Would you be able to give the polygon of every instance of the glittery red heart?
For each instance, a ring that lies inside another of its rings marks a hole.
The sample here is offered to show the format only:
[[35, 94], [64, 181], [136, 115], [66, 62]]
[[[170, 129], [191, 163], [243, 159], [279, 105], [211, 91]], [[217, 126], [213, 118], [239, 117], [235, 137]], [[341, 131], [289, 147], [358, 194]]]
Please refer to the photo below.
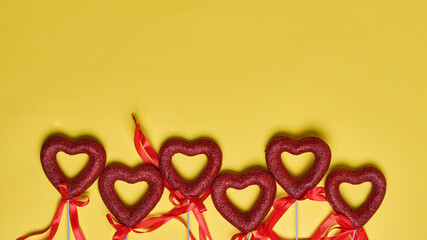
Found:
[[[163, 144], [159, 153], [159, 167], [166, 182], [171, 186], [173, 190], [177, 190], [185, 197], [193, 196], [198, 197], [209, 188], [220, 170], [222, 163], [222, 153], [220, 148], [215, 142], [205, 139], [192, 142], [186, 142], [182, 140], [172, 139]], [[183, 180], [172, 164], [172, 158], [176, 153], [181, 153], [188, 156], [193, 156], [201, 154], [205, 154], [207, 158], [207, 165], [198, 178], [189, 183]]]
[[[335, 170], [327, 176], [325, 184], [325, 191], [327, 199], [334, 211], [347, 217], [354, 227], [359, 228], [363, 227], [375, 213], [380, 206], [384, 198], [386, 190], [386, 181], [384, 175], [378, 170], [376, 168], [368, 167], [355, 172], [353, 171], [343, 169]], [[372, 185], [371, 193], [366, 201], [361, 207], [356, 210], [352, 209], [343, 199], [339, 191], [339, 185], [344, 182], [349, 183], [354, 185], [366, 182], [370, 182]]]
[[[266, 149], [266, 161], [269, 170], [282, 188], [292, 197], [296, 199], [302, 199], [306, 193], [317, 185], [323, 177], [329, 168], [331, 157], [331, 152], [329, 146], [319, 138], [311, 137], [304, 138], [300, 140], [296, 140], [286, 137], [276, 137], [270, 141]], [[284, 152], [288, 152], [294, 155], [297, 155], [308, 152], [312, 152], [315, 158], [312, 166], [303, 177], [298, 180], [294, 179], [289, 173], [282, 162], [281, 155]]]
[[[101, 144], [94, 140], [90, 139], [84, 139], [73, 142], [66, 138], [57, 136], [49, 138], [45, 141], [42, 147], [40, 156], [43, 169], [47, 177], [56, 189], [59, 191], [59, 183], [67, 183], [67, 192], [70, 199], [78, 196], [91, 186], [100, 175], [105, 166], [106, 158], [106, 154], [104, 149]], [[64, 175], [57, 162], [56, 156], [59, 151], [65, 152], [66, 154], [73, 155], [83, 153], [87, 154], [89, 158], [88, 164], [79, 175], [72, 179], [69, 179]]]
[[[132, 169], [120, 164], [112, 164], [106, 168], [101, 175], [98, 182], [100, 195], [106, 206], [121, 224], [125, 225], [132, 228], [144, 219], [152, 210], [157, 204], [163, 194], [164, 184], [160, 171], [155, 167], [151, 165], [145, 165]], [[119, 180], [132, 184], [135, 183], [145, 181], [148, 185], [148, 190], [140, 200], [133, 207], [128, 207], [124, 204], [115, 191], [114, 183]]]
[[[274, 178], [268, 173], [262, 170], [250, 170], [241, 175], [226, 173], [219, 175], [215, 180], [212, 186], [212, 199], [215, 206], [219, 213], [228, 221], [243, 233], [247, 233], [256, 229], [268, 213], [272, 206], [276, 195], [276, 184]], [[260, 195], [252, 209], [248, 212], [242, 212], [235, 207], [229, 200], [226, 194], [226, 190], [229, 188], [234, 188], [240, 190], [251, 185], [258, 185], [260, 189]]]

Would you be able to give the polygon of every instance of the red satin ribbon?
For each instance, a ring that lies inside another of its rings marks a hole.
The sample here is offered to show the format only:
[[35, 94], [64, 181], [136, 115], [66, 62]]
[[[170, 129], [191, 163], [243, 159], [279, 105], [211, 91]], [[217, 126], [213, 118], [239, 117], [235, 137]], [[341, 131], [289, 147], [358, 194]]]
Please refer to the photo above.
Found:
[[274, 240], [281, 240], [280, 237], [278, 237], [274, 231], [270, 230], [270, 232], [268, 233], [266, 233], [266, 229], [261, 225], [257, 228], [257, 234], [253, 237], [250, 239], [255, 240], [265, 240], [269, 239]]
[[[185, 207], [187, 208], [187, 212], [192, 211], [196, 219], [199, 224], [199, 240], [206, 240], [206, 236], [208, 239], [212, 239], [209, 232], [207, 225], [201, 212], [207, 211], [206, 207], [203, 203], [210, 194], [210, 187], [200, 198], [191, 196], [186, 198], [177, 190], [171, 192], [169, 198], [170, 202], [178, 209]], [[178, 201], [178, 203], [175, 202]]]
[[[61, 219], [64, 207], [69, 200], [69, 205], [70, 219], [72, 230], [76, 239], [77, 240], [85, 240], [85, 237], [79, 225], [77, 207], [82, 207], [86, 206], [89, 202], [89, 198], [86, 196], [80, 196], [73, 198], [69, 199], [67, 192], [67, 185], [68, 184], [64, 183], [59, 184], [60, 192], [62, 199], [60, 202], [56, 212], [50, 225], [47, 229], [41, 232], [36, 233], [24, 236], [17, 239], [18, 240], [23, 240], [33, 236], [44, 234], [50, 230], [50, 233], [47, 239], [52, 240], [57, 232]], [[81, 200], [84, 198], [88, 199], [85, 201]]]
[[[150, 164], [155, 165], [158, 169], [159, 167], [159, 162], [157, 153], [155, 151], [145, 136], [140, 129], [140, 126], [136, 119], [134, 115], [132, 113], [132, 117], [135, 123], [134, 144], [137, 152], [140, 157], [145, 164]], [[172, 190], [168, 183], [165, 180], [164, 184], [167, 189], [171, 192], [172, 192]]]
[[[210, 189], [207, 190], [200, 198], [191, 196], [186, 198], [178, 191], [171, 188], [165, 180], [165, 186], [170, 192], [169, 201], [177, 208], [164, 215], [165, 217], [172, 212], [175, 213], [182, 212], [182, 214], [192, 211], [195, 217], [199, 224], [199, 236], [200, 240], [206, 240], [206, 237], [211, 240], [211, 237], [205, 221], [203, 217], [202, 212], [206, 211], [206, 208], [203, 202], [210, 194]], [[137, 151], [143, 162], [147, 164], [153, 164], [157, 167], [159, 167], [159, 162], [157, 154], [151, 146], [147, 139], [141, 131], [138, 123], [134, 115], [132, 115], [136, 127], [134, 137], [134, 144]]]
[[[368, 240], [365, 230], [362, 228], [355, 228], [351, 223], [345, 216], [337, 214], [331, 214], [321, 225], [311, 239], [312, 240], [343, 240], [347, 239], [358, 240]], [[340, 229], [340, 234], [334, 237], [328, 237], [328, 234], [335, 229]], [[336, 222], [339, 226], [331, 228]], [[356, 231], [354, 239], [352, 237], [354, 231]], [[325, 234], [326, 232], [326, 237], [321, 237]]]
[[[155, 230], [163, 225], [169, 221], [173, 219], [177, 220], [186, 226], [186, 224], [179, 216], [192, 210], [196, 217], [199, 222], [199, 235], [200, 239], [206, 239], [206, 235], [211, 239], [202, 215], [200, 213], [207, 210], [203, 202], [210, 193], [206, 193], [200, 198], [192, 197], [180, 199], [180, 204], [175, 203], [172, 199], [175, 208], [166, 214], [162, 216], [149, 218], [142, 221], [138, 224], [132, 228], [125, 226], [121, 224], [113, 217], [109, 214], [107, 214], [107, 219], [113, 227], [117, 230], [113, 237], [113, 240], [123, 240], [130, 231], [137, 233], [146, 233], [151, 232]], [[192, 240], [196, 240], [191, 232], [190, 233], [190, 237]], [[145, 230], [136, 230], [138, 229], [147, 229]], [[187, 205], [187, 200], [189, 202]]]
[[261, 228], [261, 231], [258, 231], [254, 239], [261, 240], [265, 240], [270, 239], [274, 240], [277, 239], [281, 239], [274, 233], [273, 229], [276, 224], [280, 219], [286, 212], [296, 201], [296, 200], [300, 201], [308, 199], [315, 201], [323, 202], [327, 201], [324, 195], [325, 191], [323, 187], [315, 187], [315, 188], [307, 192], [305, 196], [300, 199], [295, 199], [289, 196], [287, 197], [281, 198], [275, 201], [273, 205], [274, 210], [266, 222], [265, 227]]
[[[272, 240], [282, 240], [272, 231], [268, 234], [270, 235], [265, 234], [265, 229], [263, 225], [259, 225], [254, 231], [250, 233], [250, 240], [264, 240], [269, 238]], [[236, 233], [238, 234], [233, 235], [231, 239], [232, 240], [243, 240], [247, 239], [248, 233]], [[253, 234], [253, 232], [258, 232], [255, 234]]]
[[139, 155], [144, 163], [149, 164], [153, 164], [157, 167], [159, 167], [158, 155], [157, 154], [151, 146], [145, 136], [140, 129], [140, 127], [134, 115], [132, 113], [132, 116], [136, 126], [134, 137], [134, 144]]
[[[244, 240], [247, 239], [245, 240], [249, 239], [247, 237], [248, 233], [244, 234], [246, 233], [236, 233], [238, 234], [234, 234], [231, 239], [232, 240]], [[254, 236], [253, 233], [249, 233], [250, 235], [250, 239], [253, 239]]]
[[[132, 231], [136, 233], [145, 233], [152, 232], [166, 223], [170, 220], [175, 219], [185, 225], [185, 222], [177, 216], [182, 214], [186, 209], [175, 209], [162, 216], [149, 218], [142, 221], [138, 224], [132, 228], [125, 226], [121, 224], [111, 215], [107, 213], [107, 219], [113, 227], [117, 230], [113, 237], [113, 240], [121, 240], [125, 239], [129, 232]], [[195, 240], [194, 236], [190, 232], [190, 239]], [[145, 230], [136, 230], [138, 229], [147, 229]]]

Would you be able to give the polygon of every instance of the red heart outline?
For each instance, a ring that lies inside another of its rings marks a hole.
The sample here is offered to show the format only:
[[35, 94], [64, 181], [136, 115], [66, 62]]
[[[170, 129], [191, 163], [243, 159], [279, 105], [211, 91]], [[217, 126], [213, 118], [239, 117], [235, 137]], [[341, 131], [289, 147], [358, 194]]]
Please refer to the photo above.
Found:
[[[203, 139], [192, 142], [188, 142], [178, 139], [171, 139], [164, 143], [161, 148], [159, 154], [159, 167], [165, 180], [174, 190], [178, 190], [184, 197], [192, 196], [197, 197], [204, 193], [209, 188], [221, 169], [222, 161], [222, 152], [218, 145], [214, 142], [209, 140]], [[200, 154], [205, 154], [207, 158], [207, 165], [198, 178], [189, 183], [188, 183], [181, 177], [172, 164], [172, 158], [176, 153], [181, 153], [187, 156], [194, 156]]]
[[[276, 193], [276, 184], [274, 179], [268, 172], [261, 170], [250, 170], [241, 175], [228, 173], [220, 174], [215, 180], [212, 186], [212, 199], [215, 206], [219, 213], [229, 222], [243, 233], [247, 233], [256, 229], [260, 224], [268, 213], [272, 206], [273, 205]], [[260, 189], [260, 195], [253, 208], [248, 212], [242, 212], [235, 207], [229, 200], [226, 194], [226, 190], [229, 188], [233, 188], [241, 190], [251, 185], [257, 185]]]
[[[134, 169], [130, 169], [123, 165], [115, 163], [106, 168], [101, 175], [98, 182], [100, 195], [106, 206], [121, 224], [132, 228], [139, 223], [149, 214], [159, 201], [163, 193], [164, 187], [163, 179], [159, 170], [155, 167], [151, 165], [145, 165], [139, 166]], [[119, 197], [115, 190], [114, 183], [119, 180], [132, 184], [138, 182], [145, 181], [148, 185], [148, 190], [140, 200], [133, 207], [127, 207]]]
[[[329, 168], [331, 157], [331, 151], [328, 145], [320, 139], [315, 137], [309, 137], [297, 140], [282, 136], [281, 137], [277, 137], [271, 140], [267, 146], [266, 151], [266, 160], [268, 168], [280, 186], [292, 197], [296, 199], [300, 199], [304, 197], [307, 192], [317, 186]], [[294, 179], [289, 173], [283, 164], [281, 157], [282, 152], [288, 152], [294, 155], [297, 155], [308, 152], [312, 152], [315, 157], [314, 163], [302, 178], [298, 180]]]
[[[367, 167], [357, 171], [342, 169], [335, 170], [326, 177], [325, 188], [326, 196], [331, 206], [336, 213], [346, 216], [356, 229], [364, 226], [379, 208], [384, 198], [386, 190], [386, 180], [383, 174], [375, 168], [371, 167]], [[356, 185], [366, 182], [370, 182], [372, 185], [372, 190], [367, 200], [361, 207], [356, 210], [352, 209], [343, 199], [339, 191], [339, 185], [344, 182]]]
[[[83, 139], [75, 141], [74, 142], [64, 137], [56, 136], [47, 139], [42, 146], [40, 156], [43, 169], [47, 177], [54, 187], [59, 191], [59, 183], [67, 183], [67, 192], [70, 199], [80, 195], [94, 183], [104, 169], [106, 161], [106, 154], [102, 145], [97, 141], [90, 139]], [[87, 154], [89, 158], [88, 164], [79, 175], [72, 179], [68, 179], [63, 173], [58, 164], [56, 156], [59, 151], [65, 152], [66, 154], [73, 155], [83, 153]]]

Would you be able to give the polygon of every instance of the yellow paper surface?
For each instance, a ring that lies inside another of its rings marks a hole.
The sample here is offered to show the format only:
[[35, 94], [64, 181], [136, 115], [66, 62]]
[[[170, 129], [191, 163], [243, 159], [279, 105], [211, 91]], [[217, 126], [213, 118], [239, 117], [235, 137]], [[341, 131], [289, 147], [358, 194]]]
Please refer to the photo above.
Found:
[[[51, 134], [62, 133], [72, 137], [91, 135], [99, 139], [107, 151], [107, 163], [120, 162], [133, 167], [141, 163], [133, 145], [133, 123], [130, 114], [135, 113], [154, 149], [159, 150], [163, 142], [174, 135], [191, 140], [205, 136], [213, 139], [220, 145], [224, 156], [222, 170], [242, 171], [252, 166], [265, 166], [264, 150], [269, 140], [278, 133], [296, 137], [317, 136], [326, 141], [332, 149], [331, 169], [343, 166], [355, 168], [371, 165], [378, 167], [387, 178], [387, 194], [381, 207], [365, 227], [370, 239], [424, 239], [427, 216], [425, 185], [427, 162], [425, 157], [427, 73], [426, 69], [427, 35], [425, 30], [427, 3], [423, 0], [397, 1], [377, 0], [221, 1], [21, 1], [1, 0], [0, 5], [0, 190], [0, 239], [12, 239], [48, 227], [61, 197], [44, 175], [39, 158], [41, 144]], [[90, 197], [90, 205], [79, 209], [80, 222], [87, 239], [111, 239], [114, 231], [105, 218], [108, 211], [100, 198], [96, 183], [86, 192]], [[299, 237], [309, 237], [331, 210], [328, 203], [306, 202], [299, 204]], [[204, 215], [214, 240], [229, 239], [237, 230], [220, 216], [209, 199], [205, 202], [208, 210]], [[186, 239], [186, 229], [174, 220], [152, 233], [141, 235], [131, 233], [128, 239]], [[290, 238], [295, 236], [295, 210], [293, 206], [274, 229], [280, 236]], [[166, 192], [152, 214], [163, 213], [172, 208]], [[66, 223], [64, 218], [55, 239], [66, 239]], [[252, 201], [249, 192], [241, 194], [241, 204]], [[197, 226], [192, 216], [191, 228], [197, 236]], [[287, 196], [279, 186], [278, 196]], [[71, 169], [79, 167], [67, 163]], [[355, 187], [352, 194], [360, 194]]]

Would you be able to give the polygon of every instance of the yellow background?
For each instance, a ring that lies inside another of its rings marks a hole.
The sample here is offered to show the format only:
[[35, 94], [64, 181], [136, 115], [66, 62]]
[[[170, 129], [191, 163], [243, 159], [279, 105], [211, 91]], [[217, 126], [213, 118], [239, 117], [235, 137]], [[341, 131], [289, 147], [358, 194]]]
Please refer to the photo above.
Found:
[[[214, 138], [223, 150], [223, 170], [241, 171], [253, 165], [265, 166], [264, 151], [267, 143], [275, 134], [284, 133], [298, 138], [309, 134], [320, 137], [330, 145], [333, 155], [331, 168], [344, 165], [355, 169], [370, 164], [377, 166], [386, 176], [388, 186], [385, 200], [378, 211], [365, 227], [370, 239], [424, 239], [427, 212], [425, 140], [426, 136], [426, 105], [427, 3], [423, 0], [400, 1], [380, 0], [363, 0], [233, 1], [167, 0], [153, 1], [1, 1], [0, 6], [0, 187], [0, 239], [14, 239], [27, 233], [45, 228], [51, 220], [60, 197], [43, 173], [39, 158], [40, 147], [47, 136], [60, 132], [72, 137], [92, 135], [100, 139], [107, 152], [107, 163], [119, 161], [131, 166], [139, 165], [140, 160], [133, 146], [133, 124], [130, 113], [136, 114], [153, 146], [157, 151], [166, 139], [177, 135], [191, 140], [203, 136]], [[94, 184], [87, 192], [92, 200], [87, 207], [79, 209], [80, 222], [88, 239], [111, 239], [114, 231], [104, 218], [107, 211]], [[309, 237], [331, 210], [327, 203], [303, 202], [300, 206], [300, 237]], [[237, 231], [217, 213], [209, 197], [205, 216], [214, 240], [229, 239]], [[131, 234], [129, 239], [186, 239], [185, 228], [176, 222], [171, 222], [153, 233], [142, 235]], [[290, 209], [275, 229], [281, 237], [294, 237], [294, 208]], [[171, 208], [166, 192], [153, 214], [163, 213]], [[55, 239], [66, 239], [65, 221]], [[197, 227], [192, 219], [191, 229], [197, 234]], [[286, 196], [281, 188], [277, 196]]]

